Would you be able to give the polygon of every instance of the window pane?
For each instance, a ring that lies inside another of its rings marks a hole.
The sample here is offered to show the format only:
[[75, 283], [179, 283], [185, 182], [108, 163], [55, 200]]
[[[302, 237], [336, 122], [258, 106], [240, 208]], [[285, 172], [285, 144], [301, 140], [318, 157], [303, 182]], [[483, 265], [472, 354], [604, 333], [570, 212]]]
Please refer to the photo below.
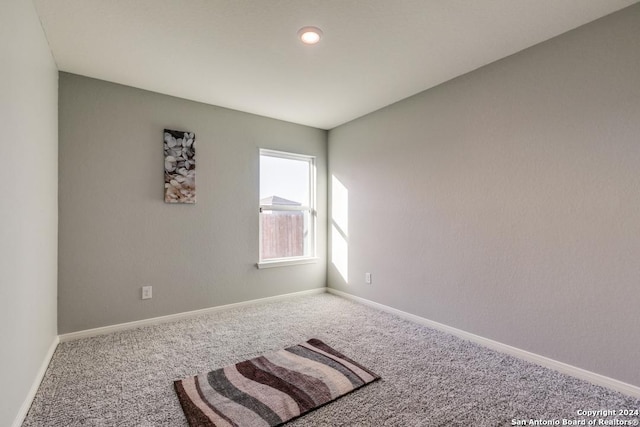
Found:
[[309, 187], [310, 165], [309, 161], [283, 158], [261, 155], [260, 158], [260, 200], [272, 197], [276, 197], [297, 203], [302, 206], [309, 206]]
[[262, 235], [261, 247], [262, 249], [261, 259], [266, 260], [280, 258], [309, 256], [308, 250], [309, 246], [308, 238], [309, 236], [309, 212], [295, 211], [268, 211], [264, 210], [260, 215]]

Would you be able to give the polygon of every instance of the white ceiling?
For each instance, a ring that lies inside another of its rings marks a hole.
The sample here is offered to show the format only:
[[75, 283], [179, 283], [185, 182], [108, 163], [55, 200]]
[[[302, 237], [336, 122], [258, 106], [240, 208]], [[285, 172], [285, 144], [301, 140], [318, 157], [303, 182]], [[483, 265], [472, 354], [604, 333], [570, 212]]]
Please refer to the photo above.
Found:
[[[211, 104], [325, 129], [329, 129], [543, 41], [634, 3], [639, 0], [34, 0], [53, 54], [60, 70]], [[317, 46], [305, 46], [295, 37], [299, 28], [310, 25], [321, 27], [325, 35]]]

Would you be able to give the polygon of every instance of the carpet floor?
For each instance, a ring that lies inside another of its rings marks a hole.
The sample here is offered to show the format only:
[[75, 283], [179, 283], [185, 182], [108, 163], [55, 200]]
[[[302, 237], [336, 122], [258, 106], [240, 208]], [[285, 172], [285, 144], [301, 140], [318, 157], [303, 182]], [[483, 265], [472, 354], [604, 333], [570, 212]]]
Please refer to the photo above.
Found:
[[[482, 347], [478, 345], [329, 294], [321, 294], [244, 307], [164, 324], [61, 343], [55, 353], [23, 426], [188, 426], [173, 387], [173, 381], [245, 360], [316, 337], [368, 367], [383, 378], [371, 384], [291, 422], [286, 426], [514, 426], [513, 420], [591, 420], [595, 418], [578, 415], [579, 410], [640, 410], [639, 400]], [[633, 420], [639, 417], [600, 417], [596, 418]]]

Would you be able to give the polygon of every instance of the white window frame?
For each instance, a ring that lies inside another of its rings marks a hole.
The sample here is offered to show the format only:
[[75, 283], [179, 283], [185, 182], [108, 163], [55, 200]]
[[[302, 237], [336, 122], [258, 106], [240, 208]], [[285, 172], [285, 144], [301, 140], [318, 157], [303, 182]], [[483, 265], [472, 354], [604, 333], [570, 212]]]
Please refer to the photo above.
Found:
[[280, 151], [268, 149], [259, 149], [259, 156], [267, 156], [291, 160], [304, 161], [309, 163], [309, 206], [287, 206], [259, 205], [258, 216], [263, 210], [276, 211], [293, 211], [308, 212], [309, 222], [308, 227], [309, 235], [306, 241], [307, 249], [306, 256], [277, 258], [265, 260], [261, 260], [262, 248], [262, 222], [258, 218], [259, 226], [259, 260], [257, 264], [258, 269], [313, 263], [317, 262], [316, 251], [317, 220], [316, 199], [316, 157], [308, 155]]

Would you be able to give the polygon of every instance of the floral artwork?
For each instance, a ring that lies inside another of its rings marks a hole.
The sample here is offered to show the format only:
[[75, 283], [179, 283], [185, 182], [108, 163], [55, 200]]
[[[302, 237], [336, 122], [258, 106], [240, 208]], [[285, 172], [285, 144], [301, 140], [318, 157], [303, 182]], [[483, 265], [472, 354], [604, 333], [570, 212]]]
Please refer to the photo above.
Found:
[[195, 182], [195, 137], [194, 133], [164, 129], [165, 180], [165, 203], [196, 203]]

